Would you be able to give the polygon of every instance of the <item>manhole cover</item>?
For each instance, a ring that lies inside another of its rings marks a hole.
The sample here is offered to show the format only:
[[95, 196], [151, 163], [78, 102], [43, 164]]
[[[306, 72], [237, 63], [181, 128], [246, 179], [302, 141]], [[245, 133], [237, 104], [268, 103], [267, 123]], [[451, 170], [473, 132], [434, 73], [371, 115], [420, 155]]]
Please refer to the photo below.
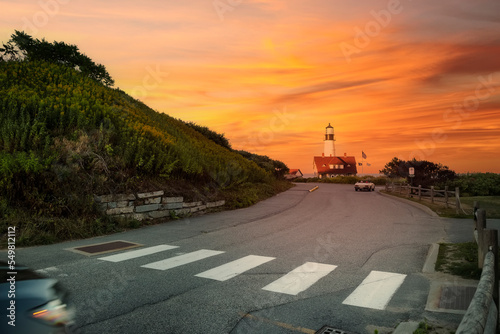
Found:
[[467, 310], [468, 307], [475, 293], [476, 289], [475, 287], [465, 286], [446, 286], [442, 287], [441, 294], [439, 302], [439, 308], [445, 309], [456, 310]]
[[354, 333], [341, 330], [333, 328], [329, 326], [323, 326], [320, 330], [315, 333], [316, 334], [354, 334]]
[[124, 241], [118, 240], [120, 241], [114, 241], [96, 244], [68, 249], [85, 255], [95, 255], [115, 251], [127, 249], [142, 246], [141, 244]]

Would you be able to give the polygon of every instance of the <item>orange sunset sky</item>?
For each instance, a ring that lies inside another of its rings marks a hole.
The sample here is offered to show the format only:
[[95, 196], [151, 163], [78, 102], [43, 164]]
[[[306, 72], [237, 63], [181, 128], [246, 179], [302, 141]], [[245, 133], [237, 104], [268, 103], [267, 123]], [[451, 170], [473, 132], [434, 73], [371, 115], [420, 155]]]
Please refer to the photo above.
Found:
[[291, 168], [300, 168], [303, 173], [312, 173], [313, 156], [322, 154], [325, 128], [329, 122], [335, 129], [337, 155], [354, 155], [359, 162], [363, 150], [371, 167], [364, 166], [364, 173], [376, 173], [394, 157], [406, 160], [416, 158], [444, 164], [457, 172], [500, 172], [500, 2], [495, 0], [400, 0], [381, 1], [299, 0], [185, 0], [102, 1], [90, 0], [0, 0], [0, 41], [7, 42], [14, 30], [23, 30], [36, 38], [75, 44], [94, 61], [105, 65], [118, 87], [156, 110], [186, 121], [193, 121], [226, 135], [235, 149], [243, 149], [283, 161]]

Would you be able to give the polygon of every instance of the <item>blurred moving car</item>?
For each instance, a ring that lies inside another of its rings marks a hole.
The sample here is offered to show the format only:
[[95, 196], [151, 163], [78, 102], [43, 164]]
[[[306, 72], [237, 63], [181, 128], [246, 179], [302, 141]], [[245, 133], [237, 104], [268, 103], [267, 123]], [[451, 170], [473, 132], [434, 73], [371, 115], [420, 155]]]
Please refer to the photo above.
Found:
[[375, 184], [372, 182], [367, 180], [363, 180], [356, 183], [355, 184], [355, 191], [365, 190], [370, 191], [374, 191], [375, 189]]
[[9, 263], [0, 260], [0, 333], [45, 333], [56, 334], [63, 333], [70, 333], [70, 327], [73, 323], [73, 313], [66, 305], [67, 294], [61, 287], [57, 280], [45, 277], [26, 267], [21, 266], [16, 263], [15, 268], [10, 268]]

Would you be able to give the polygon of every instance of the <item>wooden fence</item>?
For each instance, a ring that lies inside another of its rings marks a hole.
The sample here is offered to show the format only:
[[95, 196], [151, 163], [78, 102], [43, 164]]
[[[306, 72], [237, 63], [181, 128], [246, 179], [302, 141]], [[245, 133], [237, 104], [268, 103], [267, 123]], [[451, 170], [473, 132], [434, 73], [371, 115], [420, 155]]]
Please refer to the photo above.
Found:
[[499, 291], [498, 244], [498, 231], [494, 229], [486, 229], [486, 214], [485, 210], [479, 209], [477, 201], [474, 205], [474, 221], [475, 229], [474, 233], [478, 244], [478, 267], [483, 269], [481, 276], [476, 292], [455, 334], [484, 333], [498, 333], [499, 328], [498, 323]]
[[462, 209], [460, 201], [460, 192], [458, 187], [455, 188], [455, 190], [449, 190], [447, 185], [444, 190], [436, 190], [433, 185], [429, 188], [422, 188], [421, 185], [416, 187], [401, 183], [392, 183], [390, 184], [386, 184], [386, 191], [397, 193], [407, 196], [409, 198], [418, 198], [419, 201], [426, 200], [430, 200], [431, 203], [444, 203], [445, 207], [448, 208], [452, 206], [455, 207], [456, 213], [459, 214], [461, 209]]

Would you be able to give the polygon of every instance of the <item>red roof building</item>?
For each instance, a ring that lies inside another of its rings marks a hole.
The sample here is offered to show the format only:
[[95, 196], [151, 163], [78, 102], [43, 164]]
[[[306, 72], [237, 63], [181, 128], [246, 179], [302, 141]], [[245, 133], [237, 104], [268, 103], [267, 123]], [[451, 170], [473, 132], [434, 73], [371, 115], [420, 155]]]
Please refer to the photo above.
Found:
[[288, 174], [285, 175], [285, 178], [289, 180], [292, 180], [297, 178], [301, 178], [303, 177], [303, 173], [299, 170], [301, 169], [290, 169]]
[[313, 168], [315, 176], [317, 176], [321, 178], [326, 177], [332, 177], [338, 175], [356, 175], [357, 173], [356, 161], [354, 156], [348, 156], [344, 155], [343, 157], [338, 157], [332, 156], [328, 157], [324, 156], [315, 156], [313, 160]]

